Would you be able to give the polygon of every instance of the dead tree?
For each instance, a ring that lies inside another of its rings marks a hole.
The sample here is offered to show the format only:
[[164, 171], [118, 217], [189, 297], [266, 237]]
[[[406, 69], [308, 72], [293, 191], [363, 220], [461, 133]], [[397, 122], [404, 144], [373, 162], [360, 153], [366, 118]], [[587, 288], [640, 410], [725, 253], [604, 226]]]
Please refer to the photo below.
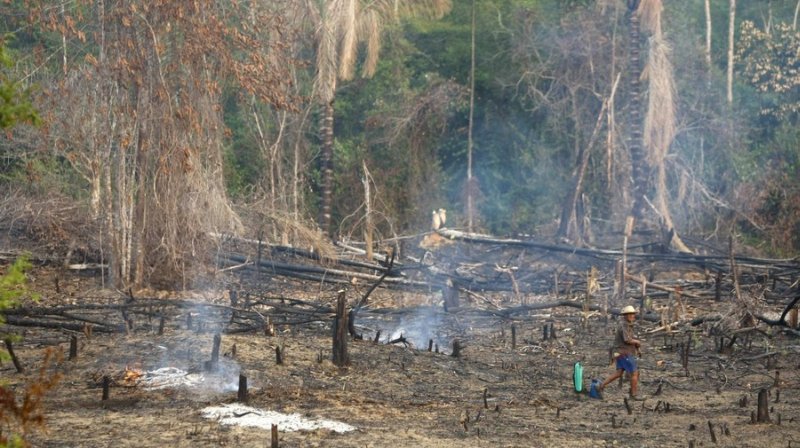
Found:
[[337, 366], [342, 367], [350, 365], [349, 355], [347, 349], [348, 319], [348, 314], [346, 311], [346, 295], [344, 290], [340, 290], [337, 299], [336, 314], [333, 323], [333, 363]]

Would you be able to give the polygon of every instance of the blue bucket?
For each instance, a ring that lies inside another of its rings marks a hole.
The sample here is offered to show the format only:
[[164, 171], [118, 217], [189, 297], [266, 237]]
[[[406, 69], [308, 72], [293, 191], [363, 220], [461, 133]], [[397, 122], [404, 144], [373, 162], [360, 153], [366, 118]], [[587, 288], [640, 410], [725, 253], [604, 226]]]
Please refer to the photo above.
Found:
[[589, 395], [591, 398], [601, 399], [602, 397], [599, 391], [599, 386], [600, 384], [598, 379], [593, 379], [591, 382], [590, 388]]

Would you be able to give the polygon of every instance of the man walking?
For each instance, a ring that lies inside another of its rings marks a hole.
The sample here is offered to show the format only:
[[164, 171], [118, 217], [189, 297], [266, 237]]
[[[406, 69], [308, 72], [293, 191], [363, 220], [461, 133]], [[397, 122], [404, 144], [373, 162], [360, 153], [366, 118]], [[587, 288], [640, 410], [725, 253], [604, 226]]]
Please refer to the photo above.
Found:
[[638, 386], [639, 374], [637, 362], [637, 356], [640, 352], [641, 345], [641, 341], [634, 338], [633, 326], [636, 316], [636, 309], [632, 306], [628, 305], [622, 309], [621, 314], [623, 319], [618, 328], [615, 337], [614, 358], [616, 362], [616, 372], [602, 383], [599, 387], [601, 393], [607, 385], [620, 378], [627, 371], [630, 375], [631, 386], [630, 391], [631, 398], [635, 400], [640, 400], [638, 393]]

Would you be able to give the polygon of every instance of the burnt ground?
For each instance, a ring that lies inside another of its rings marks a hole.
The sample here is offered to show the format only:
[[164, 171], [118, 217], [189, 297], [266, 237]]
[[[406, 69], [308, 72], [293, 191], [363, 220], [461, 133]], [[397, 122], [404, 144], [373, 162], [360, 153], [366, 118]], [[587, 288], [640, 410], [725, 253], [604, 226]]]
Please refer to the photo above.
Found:
[[[213, 383], [177, 385], [160, 389], [148, 388], [142, 377], [125, 381], [126, 369], [143, 374], [164, 367], [175, 367], [199, 376], [204, 362], [210, 358], [213, 336], [226, 317], [195, 313], [191, 329], [187, 328], [186, 309], [176, 309], [165, 322], [161, 336], [153, 319], [140, 318], [131, 333], [86, 333], [28, 327], [4, 327], [23, 337], [14, 347], [27, 371], [18, 374], [10, 362], [0, 364], [2, 383], [19, 394], [37, 377], [47, 349], [64, 356], [46, 370], [62, 375], [56, 387], [46, 393], [42, 405], [46, 425], [27, 437], [34, 447], [261, 447], [270, 445], [270, 429], [227, 425], [203, 416], [203, 408], [236, 402], [238, 373], [248, 377], [248, 405], [258, 409], [338, 421], [357, 428], [343, 434], [325, 429], [291, 432], [279, 428], [280, 446], [401, 447], [601, 447], [734, 446], [738, 447], [799, 446], [800, 342], [795, 335], [762, 325], [741, 334], [731, 349], [720, 354], [710, 323], [697, 326], [681, 325], [674, 332], [653, 331], [660, 325], [644, 321], [636, 328], [646, 344], [641, 362], [643, 402], [632, 402], [629, 413], [624, 402], [628, 386], [609, 386], [602, 401], [574, 392], [571, 377], [574, 362], [583, 362], [586, 382], [612, 374], [607, 357], [615, 321], [567, 307], [532, 311], [507, 320], [469, 311], [492, 297], [466, 300], [461, 309], [444, 314], [437, 294], [416, 294], [378, 289], [372, 297], [373, 311], [360, 313], [357, 328], [366, 340], [349, 341], [351, 365], [342, 369], [331, 364], [331, 321], [284, 324], [276, 314], [274, 337], [260, 332], [221, 335], [221, 366]], [[52, 290], [53, 273], [37, 267], [30, 287], [42, 294], [41, 306], [122, 302], [125, 298], [99, 288], [99, 279], [85, 275], [68, 278], [63, 271], [59, 294]], [[769, 389], [772, 423], [750, 424], [759, 389]], [[695, 314], [730, 312], [732, 303], [698, 299], [687, 303]], [[294, 283], [295, 291], [332, 305], [336, 292], [321, 290], [318, 283]], [[184, 298], [191, 301], [227, 303], [222, 294], [209, 293]], [[78, 357], [66, 360], [71, 335], [78, 335]], [[687, 372], [681, 361], [681, 345], [692, 339]], [[108, 400], [101, 400], [103, 375], [112, 379]], [[543, 340], [543, 326], [553, 324], [558, 338]], [[460, 357], [449, 356], [456, 338], [464, 345]], [[283, 364], [276, 364], [275, 347], [282, 348]], [[412, 343], [385, 343], [402, 335]], [[526, 302], [547, 301], [551, 298], [530, 296]], [[378, 344], [373, 340], [378, 329], [382, 335]], [[428, 340], [434, 340], [434, 351], [428, 351]], [[512, 348], [512, 324], [517, 344]]]

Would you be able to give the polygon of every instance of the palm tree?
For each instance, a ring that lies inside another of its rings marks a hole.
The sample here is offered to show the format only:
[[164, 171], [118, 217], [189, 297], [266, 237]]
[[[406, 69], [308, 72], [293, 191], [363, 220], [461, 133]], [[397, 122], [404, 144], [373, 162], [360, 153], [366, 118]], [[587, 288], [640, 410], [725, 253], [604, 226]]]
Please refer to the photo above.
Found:
[[640, 5], [640, 0], [628, 0], [629, 30], [630, 47], [629, 52], [629, 66], [628, 73], [630, 110], [629, 137], [629, 145], [631, 157], [633, 185], [633, 207], [626, 228], [626, 234], [631, 232], [634, 220], [642, 218], [645, 203], [644, 198], [646, 189], [647, 179], [645, 156], [642, 146], [641, 94], [640, 31], [640, 20], [638, 12]]
[[362, 77], [369, 78], [374, 75], [378, 61], [383, 31], [390, 22], [410, 17], [440, 18], [449, 12], [452, 6], [451, 0], [322, 0], [318, 3], [306, 2], [311, 11], [310, 16], [317, 18], [317, 54], [316, 61], [317, 77], [316, 81], [317, 97], [321, 108], [320, 123], [322, 185], [319, 224], [324, 232], [331, 234], [331, 216], [333, 183], [334, 103], [338, 79], [345, 81], [353, 78], [360, 43], [366, 43], [366, 54], [361, 73]]

